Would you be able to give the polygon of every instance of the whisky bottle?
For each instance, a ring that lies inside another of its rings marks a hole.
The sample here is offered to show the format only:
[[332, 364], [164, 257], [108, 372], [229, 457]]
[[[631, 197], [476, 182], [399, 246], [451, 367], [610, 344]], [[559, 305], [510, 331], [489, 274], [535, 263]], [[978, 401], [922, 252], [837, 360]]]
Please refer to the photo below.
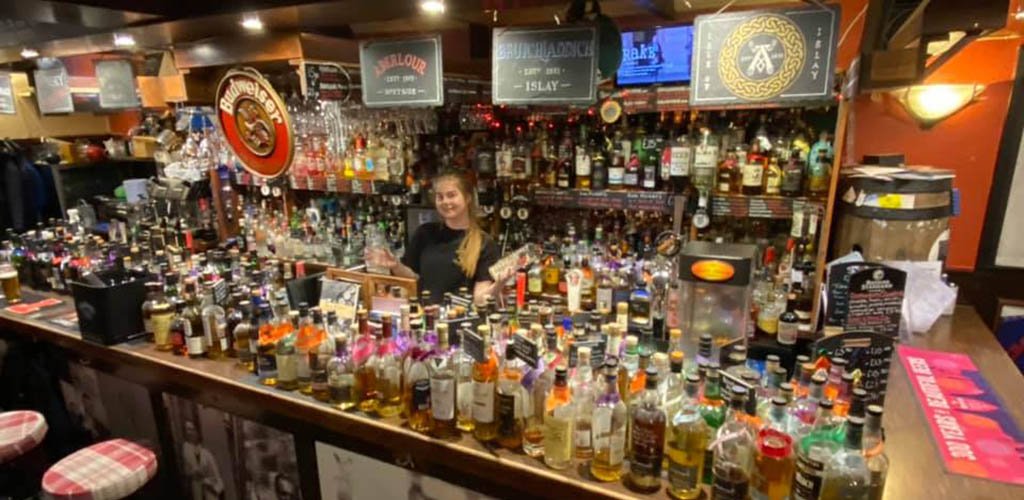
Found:
[[359, 400], [358, 409], [366, 414], [375, 413], [379, 401], [377, 394], [378, 386], [377, 381], [376, 358], [377, 342], [370, 330], [368, 320], [368, 313], [364, 310], [360, 310], [357, 315], [359, 334], [354, 340], [353, 353], [353, 359], [356, 366], [356, 389]]
[[871, 491], [872, 475], [862, 449], [862, 442], [864, 423], [864, 419], [857, 417], [850, 417], [846, 423], [845, 443], [842, 449], [828, 459], [824, 467], [822, 484], [819, 499], [824, 500], [833, 500], [853, 498], [860, 498], [867, 499]]
[[793, 452], [792, 438], [785, 432], [767, 425], [758, 432], [756, 440], [756, 448], [750, 495], [752, 499], [765, 500], [789, 498], [792, 488], [793, 476], [795, 472], [795, 460]]
[[881, 500], [884, 492], [889, 466], [889, 460], [884, 451], [884, 442], [882, 434], [881, 421], [883, 409], [880, 405], [868, 405], [864, 428], [862, 444], [870, 476], [869, 500]]
[[498, 374], [498, 368], [497, 357], [492, 346], [491, 329], [486, 325], [480, 325], [477, 330], [483, 341], [483, 347], [484, 361], [477, 361], [473, 364], [472, 407], [472, 414], [474, 425], [473, 434], [476, 439], [486, 442], [495, 439], [497, 435], [497, 425], [495, 414], [496, 385]]
[[256, 359], [256, 371], [259, 381], [262, 385], [275, 386], [277, 382], [276, 341], [274, 334], [275, 324], [269, 304], [264, 303], [260, 305], [260, 315], [258, 331], [258, 349]]
[[800, 151], [793, 151], [782, 172], [782, 179], [780, 191], [783, 196], [794, 197], [800, 196], [803, 188], [803, 175], [805, 168], [805, 164], [800, 155]]
[[734, 191], [734, 186], [736, 183], [736, 178], [740, 176], [737, 173], [739, 167], [737, 163], [738, 155], [734, 152], [729, 152], [719, 166], [717, 176], [717, 183], [716, 188], [718, 193], [723, 194], [728, 194]]
[[186, 338], [189, 357], [193, 359], [204, 357], [206, 349], [206, 338], [204, 334], [204, 327], [201, 312], [198, 301], [198, 286], [194, 280], [190, 284], [191, 293], [189, 297], [188, 305], [183, 313], [183, 315], [187, 323]]
[[575, 187], [578, 189], [591, 189], [592, 164], [591, 153], [588, 149], [587, 131], [586, 125], [580, 124], [580, 139], [575, 146]]
[[781, 169], [779, 166], [779, 158], [773, 154], [768, 160], [768, 164], [765, 171], [764, 180], [764, 195], [779, 195], [781, 191], [782, 173]]
[[731, 394], [730, 405], [730, 418], [716, 433], [713, 464], [712, 498], [727, 500], [742, 500], [748, 498], [753, 467], [754, 443], [753, 429], [744, 417], [746, 389], [739, 386], [734, 386]]
[[595, 134], [595, 136], [591, 141], [590, 145], [592, 177], [591, 184], [591, 189], [596, 190], [604, 190], [608, 188], [609, 180], [609, 167], [607, 163], [608, 160], [605, 153], [605, 141], [602, 136]]
[[621, 477], [625, 451], [626, 430], [628, 417], [626, 407], [619, 396], [617, 380], [618, 374], [617, 360], [610, 358], [604, 367], [604, 392], [597, 398], [591, 421], [591, 429], [593, 440], [594, 457], [590, 466], [591, 475], [601, 482], [618, 481]]
[[524, 367], [524, 362], [517, 358], [509, 345], [506, 352], [497, 384], [497, 435], [496, 442], [501, 446], [510, 450], [518, 450], [522, 444], [523, 424], [522, 405], [523, 391], [522, 382]]
[[250, 342], [255, 336], [258, 344], [258, 334], [254, 335], [254, 331], [257, 327], [253, 324], [252, 303], [248, 300], [241, 300], [237, 303], [236, 310], [240, 314], [240, 319], [237, 323], [233, 331], [233, 336], [235, 340], [235, 351], [237, 354], [239, 366], [248, 371], [252, 372], [254, 369], [254, 347], [250, 346]]
[[334, 338], [335, 356], [328, 361], [326, 368], [327, 380], [327, 388], [329, 396], [329, 403], [338, 409], [344, 411], [355, 407], [358, 402], [358, 396], [356, 392], [355, 367], [347, 343], [347, 337], [344, 333]]
[[[557, 336], [552, 335], [552, 342], [547, 343], [548, 348], [544, 352], [546, 370], [538, 375], [529, 389], [528, 397], [524, 402], [525, 425], [523, 433], [523, 450], [526, 455], [533, 457], [541, 457], [544, 453], [544, 431], [545, 406], [549, 393], [554, 383], [554, 365], [550, 363], [557, 352]], [[536, 326], [531, 328], [531, 337], [537, 345], [543, 345], [546, 335], [543, 328]]]
[[568, 385], [568, 372], [564, 366], [560, 366], [556, 369], [554, 386], [545, 403], [544, 430], [544, 461], [546, 465], [554, 469], [566, 469], [572, 464], [573, 432], [575, 421], [571, 395]]
[[169, 333], [173, 354], [181, 356], [187, 354], [187, 340], [189, 336], [190, 324], [183, 315], [186, 304], [184, 300], [179, 299], [174, 300], [174, 314], [170, 324]]
[[[377, 401], [376, 414], [381, 417], [391, 417], [397, 415], [401, 412], [401, 363], [396, 354], [396, 349], [392, 337], [394, 328], [382, 328], [381, 338], [375, 358], [376, 382], [376, 393]], [[385, 326], [391, 326], [389, 321]]]
[[144, 332], [151, 341], [156, 342], [153, 338], [153, 330], [151, 322], [151, 311], [155, 303], [157, 294], [162, 292], [163, 287], [160, 282], [147, 282], [144, 286], [146, 293], [145, 301], [143, 302], [141, 307]]
[[633, 488], [649, 494], [660, 489], [665, 437], [666, 416], [660, 404], [660, 397], [658, 393], [658, 375], [655, 367], [648, 367], [646, 372], [645, 387], [640, 404], [635, 407], [631, 415], [631, 452], [629, 482]]
[[[407, 398], [408, 406], [407, 410], [409, 427], [413, 430], [425, 434], [431, 434], [433, 426], [431, 407], [431, 353], [430, 344], [423, 341], [422, 328], [415, 328], [415, 335], [418, 345], [409, 350], [409, 358], [411, 362], [405, 376], [403, 386], [403, 399]], [[432, 308], [437, 306], [428, 306]]]
[[702, 190], [711, 191], [714, 187], [716, 176], [716, 169], [718, 162], [718, 147], [708, 127], [702, 127], [700, 133], [701, 135], [699, 143], [694, 149], [694, 159], [692, 176], [692, 180], [695, 187]]
[[150, 324], [149, 328], [152, 333], [157, 350], [162, 351], [170, 351], [173, 347], [170, 330], [171, 322], [174, 316], [174, 310], [171, 304], [166, 298], [161, 285], [159, 289], [154, 289], [155, 295], [149, 311], [149, 316]]
[[592, 428], [592, 416], [595, 406], [595, 397], [593, 383], [593, 372], [591, 364], [591, 348], [586, 346], [577, 347], [577, 367], [570, 383], [570, 390], [573, 403], [575, 407], [574, 441], [575, 459], [589, 459], [593, 457]]
[[430, 361], [430, 403], [431, 417], [433, 421], [433, 436], [442, 439], [449, 439], [458, 436], [455, 411], [456, 405], [456, 375], [457, 351], [451, 351], [449, 344], [449, 328], [447, 323], [437, 325], [438, 335], [438, 349]]
[[304, 303], [300, 304], [299, 319], [299, 324], [296, 334], [296, 342], [295, 346], [297, 355], [297, 380], [300, 392], [308, 395], [312, 395], [312, 371], [309, 359], [309, 353], [314, 350], [315, 346], [319, 344], [316, 340], [318, 330], [313, 324], [308, 306]]
[[[797, 459], [793, 485], [793, 498], [802, 500], [817, 499], [821, 496], [825, 467], [831, 457], [837, 453], [842, 447], [841, 434], [843, 420], [832, 413], [832, 400], [824, 400], [819, 403], [819, 412], [809, 433], [798, 438]], [[862, 453], [858, 444], [857, 453]]]
[[708, 444], [709, 429], [701, 413], [698, 397], [700, 382], [700, 375], [692, 374], [687, 377], [684, 387], [684, 397], [679, 409], [671, 416], [670, 427], [668, 434], [666, 452], [668, 460], [668, 482], [667, 493], [673, 498], [680, 500], [693, 500], [701, 495], [701, 483], [704, 470], [705, 454]]
[[[724, 424], [727, 409], [721, 396], [720, 387], [721, 377], [717, 363], [703, 365], [705, 369], [703, 393], [701, 397], [700, 412], [708, 430], [708, 443], [712, 442], [717, 434], [718, 429]], [[714, 452], [709, 448], [705, 450], [702, 482], [709, 485], [712, 481], [713, 459]]]

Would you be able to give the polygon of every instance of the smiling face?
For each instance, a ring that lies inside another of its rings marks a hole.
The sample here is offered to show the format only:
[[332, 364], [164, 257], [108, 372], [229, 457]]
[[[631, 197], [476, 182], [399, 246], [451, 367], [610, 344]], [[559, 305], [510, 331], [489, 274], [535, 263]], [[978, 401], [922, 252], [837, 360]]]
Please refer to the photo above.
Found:
[[442, 218], [446, 221], [455, 221], [467, 214], [468, 206], [468, 201], [460, 189], [458, 181], [451, 178], [444, 178], [435, 184], [435, 207]]

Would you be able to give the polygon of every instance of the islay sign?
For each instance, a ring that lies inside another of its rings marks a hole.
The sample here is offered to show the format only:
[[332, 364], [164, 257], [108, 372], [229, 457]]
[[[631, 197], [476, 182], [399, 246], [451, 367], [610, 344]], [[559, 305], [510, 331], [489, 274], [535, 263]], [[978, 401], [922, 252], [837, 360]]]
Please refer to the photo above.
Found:
[[765, 102], [822, 101], [832, 98], [839, 19], [839, 7], [816, 7], [766, 11], [761, 10], [698, 16], [695, 21], [695, 27], [690, 104], [695, 106], [739, 105]]
[[567, 104], [590, 105], [596, 102], [598, 47], [596, 29], [592, 26], [576, 26], [552, 28], [497, 28], [493, 29], [492, 78], [492, 94], [494, 103], [523, 105], [532, 104]]
[[441, 40], [439, 35], [424, 38], [372, 41], [365, 41], [360, 44], [361, 87], [364, 104], [369, 107], [398, 106], [439, 106], [443, 104]]
[[265, 178], [274, 178], [286, 172], [292, 162], [294, 151], [294, 134], [292, 125], [283, 101], [267, 80], [256, 70], [249, 68], [231, 69], [223, 78], [218, 87], [216, 98], [218, 123], [228, 143], [244, 167], [254, 175]]

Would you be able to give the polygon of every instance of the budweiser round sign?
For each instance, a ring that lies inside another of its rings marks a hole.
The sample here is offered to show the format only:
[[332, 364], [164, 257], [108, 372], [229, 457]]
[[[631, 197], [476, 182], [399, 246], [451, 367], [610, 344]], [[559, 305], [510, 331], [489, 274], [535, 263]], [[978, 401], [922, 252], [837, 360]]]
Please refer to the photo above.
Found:
[[218, 123], [227, 141], [244, 167], [255, 175], [268, 178], [274, 178], [286, 172], [292, 161], [294, 150], [294, 138], [292, 125], [283, 101], [267, 80], [256, 70], [249, 68], [231, 69], [223, 78], [219, 84], [216, 96]]

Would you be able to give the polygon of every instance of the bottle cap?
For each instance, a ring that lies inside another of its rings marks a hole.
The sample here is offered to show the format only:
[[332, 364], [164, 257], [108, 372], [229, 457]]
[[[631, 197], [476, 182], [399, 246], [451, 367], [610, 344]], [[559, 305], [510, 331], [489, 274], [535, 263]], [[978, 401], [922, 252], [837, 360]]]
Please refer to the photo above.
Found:
[[686, 381], [689, 383], [695, 384], [699, 384], [701, 380], [700, 376], [696, 373], [691, 373], [686, 377]]
[[792, 443], [792, 438], [787, 434], [775, 429], [765, 428], [758, 432], [757, 440], [758, 452], [766, 457], [778, 459], [787, 457], [791, 453]]
[[669, 331], [669, 335], [670, 339], [680, 338], [682, 337], [682, 333], [681, 329], [677, 328], [671, 328]]
[[656, 389], [658, 384], [658, 373], [656, 368], [652, 366], [648, 366], [645, 372], [646, 379], [645, 384], [645, 388], [650, 389]]
[[656, 367], [659, 366], [667, 366], [669, 363], [669, 358], [667, 353], [659, 352], [653, 354], [653, 361]]
[[827, 380], [824, 374], [815, 374], [811, 379], [813, 384], [823, 385], [825, 384]]
[[868, 414], [876, 417], [880, 417], [883, 413], [883, 407], [879, 405], [872, 404], [867, 406], [867, 410]]
[[832, 410], [834, 407], [834, 401], [830, 399], [824, 399], [818, 403], [819, 408], [823, 408], [828, 410]]
[[772, 354], [768, 354], [766, 357], [766, 362], [773, 363], [779, 363], [780, 359], [778, 355]]
[[810, 360], [809, 356], [801, 354], [802, 355], [797, 355], [796, 360], [796, 365], [801, 366], [805, 363], [809, 362]]
[[678, 373], [681, 371], [684, 361], [684, 353], [681, 351], [676, 350], [676, 351], [671, 352], [670, 357], [671, 366], [674, 373]]
[[628, 313], [628, 303], [624, 302], [618, 302], [616, 305], [616, 312], [619, 314], [623, 314]]
[[773, 406], [783, 407], [788, 405], [788, 403], [787, 399], [782, 396], [776, 396], [772, 398], [771, 402]]
[[845, 358], [839, 357], [834, 357], [830, 360], [833, 366], [846, 366], [848, 362]]

